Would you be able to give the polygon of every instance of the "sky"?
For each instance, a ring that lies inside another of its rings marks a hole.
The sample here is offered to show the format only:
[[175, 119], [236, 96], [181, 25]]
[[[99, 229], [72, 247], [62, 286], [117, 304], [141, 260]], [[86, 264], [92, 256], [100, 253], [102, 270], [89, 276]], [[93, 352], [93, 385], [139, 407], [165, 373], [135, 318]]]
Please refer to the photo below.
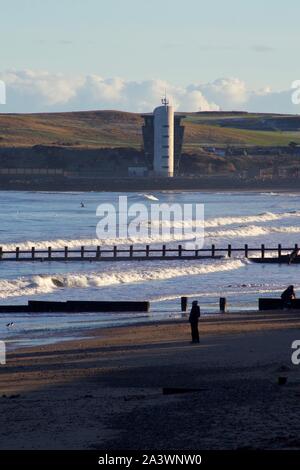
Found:
[[253, 0], [249, 2], [238, 0], [14, 0], [0, 0], [1, 23], [0, 34], [0, 80], [6, 84], [6, 104], [0, 104], [0, 112], [28, 112], [91, 109], [123, 109], [129, 111], [150, 111], [159, 101], [165, 89], [177, 110], [188, 111], [219, 109], [241, 109], [257, 111], [300, 113], [300, 105], [291, 103], [291, 84], [300, 78], [300, 71], [297, 62], [300, 39], [299, 27], [300, 5], [299, 0]]

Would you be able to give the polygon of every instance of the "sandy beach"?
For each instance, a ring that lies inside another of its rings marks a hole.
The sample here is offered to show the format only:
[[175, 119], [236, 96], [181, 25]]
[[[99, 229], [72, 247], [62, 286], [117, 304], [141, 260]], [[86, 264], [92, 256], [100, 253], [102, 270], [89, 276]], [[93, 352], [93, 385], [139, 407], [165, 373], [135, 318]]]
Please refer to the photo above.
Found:
[[[21, 349], [8, 354], [6, 366], [0, 368], [1, 411], [0, 416], [0, 449], [96, 449], [100, 450], [125, 449], [133, 450], [162, 449], [299, 449], [300, 368], [291, 364], [291, 343], [300, 337], [300, 314], [287, 312], [262, 314], [255, 312], [202, 319], [200, 324], [201, 338], [200, 345], [191, 345], [189, 326], [186, 320], [168, 321], [164, 323], [113, 328], [94, 331], [89, 339], [78, 339], [48, 346]], [[162, 387], [181, 387], [199, 389], [190, 393], [163, 396]], [[287, 385], [278, 385], [278, 376], [288, 376]]]

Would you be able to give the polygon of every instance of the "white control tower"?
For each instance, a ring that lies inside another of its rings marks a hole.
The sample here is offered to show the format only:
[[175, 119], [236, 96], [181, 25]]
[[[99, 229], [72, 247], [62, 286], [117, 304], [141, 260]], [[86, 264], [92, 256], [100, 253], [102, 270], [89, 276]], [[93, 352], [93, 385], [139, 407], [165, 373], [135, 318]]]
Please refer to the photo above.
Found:
[[169, 102], [166, 97], [162, 99], [162, 106], [158, 107], [154, 110], [154, 171], [157, 176], [168, 177], [174, 177], [174, 111], [172, 106], [169, 106]]

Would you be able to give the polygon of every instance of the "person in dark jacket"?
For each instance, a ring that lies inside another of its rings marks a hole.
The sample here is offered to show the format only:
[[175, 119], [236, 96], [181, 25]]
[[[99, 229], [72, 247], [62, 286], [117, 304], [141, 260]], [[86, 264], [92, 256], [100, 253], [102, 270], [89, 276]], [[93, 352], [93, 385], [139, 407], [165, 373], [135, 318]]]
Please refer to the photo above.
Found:
[[192, 306], [192, 308], [189, 317], [189, 321], [191, 325], [192, 342], [195, 343], [199, 343], [199, 336], [198, 323], [200, 316], [200, 308], [197, 301], [193, 301]]
[[295, 286], [291, 285], [282, 293], [281, 298], [283, 302], [283, 306], [286, 308], [291, 308], [291, 301], [296, 298], [296, 296], [294, 291], [294, 287]]

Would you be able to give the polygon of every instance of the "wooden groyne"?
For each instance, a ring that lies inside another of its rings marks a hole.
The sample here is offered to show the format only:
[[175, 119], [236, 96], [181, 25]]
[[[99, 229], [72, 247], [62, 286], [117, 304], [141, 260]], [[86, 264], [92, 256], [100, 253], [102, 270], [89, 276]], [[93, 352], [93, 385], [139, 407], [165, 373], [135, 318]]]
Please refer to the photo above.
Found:
[[[286, 307], [285, 306], [283, 300], [280, 298], [260, 298], [259, 301], [259, 311], [282, 310]], [[299, 310], [300, 310], [300, 299], [292, 299], [290, 302], [290, 309]]]
[[46, 301], [28, 301], [28, 305], [0, 305], [0, 313], [52, 313], [56, 312], [65, 313], [86, 313], [115, 312], [122, 313], [129, 312], [133, 313], [142, 312], [149, 312], [150, 308], [150, 303], [146, 301], [68, 301], [64, 302]]
[[217, 247], [214, 243], [211, 246], [200, 249], [186, 249], [182, 244], [175, 247], [168, 247], [165, 244], [158, 248], [154, 248], [149, 245], [142, 247], [132, 245], [128, 247], [122, 247], [114, 246], [110, 248], [98, 246], [94, 247], [86, 247], [74, 248], [66, 246], [63, 248], [56, 248], [50, 247], [41, 249], [34, 247], [30, 249], [24, 249], [17, 246], [12, 250], [6, 250], [0, 247], [0, 262], [9, 261], [25, 262], [40, 261], [58, 261], [62, 262], [81, 261], [91, 262], [120, 261], [183, 260], [197, 260], [231, 258], [237, 255], [243, 256], [251, 261], [258, 263], [276, 263], [299, 264], [300, 260], [298, 244], [296, 244], [292, 247], [285, 247], [280, 244], [275, 247], [268, 247], [263, 244], [257, 247], [252, 247], [246, 244], [242, 247], [234, 247], [230, 244], [226, 247]]
[[[146, 301], [79, 301], [75, 300], [71, 301], [49, 301], [29, 300], [27, 305], [0, 305], [0, 314], [17, 313], [38, 314], [61, 313], [75, 314], [82, 313], [126, 313], [130, 314], [137, 313], [148, 313], [150, 310], [150, 302]], [[258, 298], [258, 311], [264, 311], [285, 310], [285, 305], [281, 298]], [[216, 302], [216, 313], [226, 314], [228, 312], [227, 305], [227, 299], [223, 297], [219, 299], [219, 310]], [[181, 297], [181, 312], [183, 317], [188, 316], [190, 306], [188, 305], [189, 301], [187, 297]], [[292, 299], [288, 309], [300, 311], [300, 299]]]

